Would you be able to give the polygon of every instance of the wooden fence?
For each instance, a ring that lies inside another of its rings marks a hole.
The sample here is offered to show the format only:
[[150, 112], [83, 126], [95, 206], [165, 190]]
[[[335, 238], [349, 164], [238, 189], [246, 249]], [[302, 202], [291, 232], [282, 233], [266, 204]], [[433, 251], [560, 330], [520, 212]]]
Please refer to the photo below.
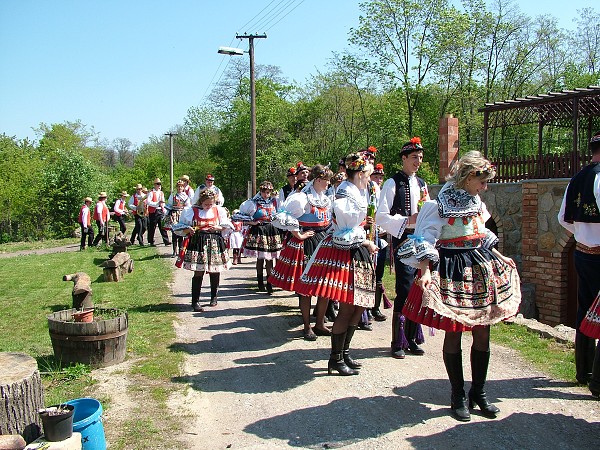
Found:
[[522, 180], [533, 179], [570, 178], [574, 176], [577, 172], [591, 160], [591, 155], [582, 155], [578, 153], [572, 152], [564, 154], [553, 154], [515, 157], [508, 159], [499, 160], [490, 158], [492, 162], [496, 167], [496, 176], [493, 181], [496, 182], [517, 182]]

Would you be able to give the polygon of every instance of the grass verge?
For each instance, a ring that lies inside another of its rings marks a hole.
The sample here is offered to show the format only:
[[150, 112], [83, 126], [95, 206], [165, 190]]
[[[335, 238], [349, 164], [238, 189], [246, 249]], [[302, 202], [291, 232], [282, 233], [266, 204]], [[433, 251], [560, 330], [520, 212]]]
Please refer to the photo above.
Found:
[[[184, 354], [170, 349], [175, 337], [173, 323], [177, 310], [170, 302], [170, 290], [168, 284], [172, 279], [171, 260], [159, 257], [155, 248], [133, 246], [128, 250], [135, 262], [134, 270], [117, 283], [104, 282], [99, 264], [108, 258], [109, 249], [105, 247], [78, 252], [56, 253], [5, 258], [0, 265], [0, 290], [3, 294], [0, 303], [0, 351], [24, 352], [37, 359], [44, 383], [46, 405], [57, 404], [67, 400], [96, 394], [95, 380], [88, 366], [81, 364], [65, 367], [55, 360], [49, 335], [46, 316], [55, 311], [71, 308], [73, 283], [61, 281], [64, 274], [86, 272], [92, 279], [93, 301], [96, 306], [128, 310], [129, 324], [127, 347], [127, 358], [133, 362], [125, 376], [135, 378], [136, 389], [149, 394], [143, 396], [144, 416], [130, 416], [131, 428], [147, 434], [138, 440], [140, 447], [130, 441], [121, 445], [124, 441], [120, 424], [104, 423], [107, 436], [115, 445], [110, 448], [145, 448], [143, 443], [154, 442], [156, 438], [153, 429], [167, 430], [177, 422], [169, 420], [166, 396], [155, 393], [182, 388], [169, 381], [179, 375]], [[105, 409], [110, 408], [110, 399], [100, 399]]]
[[13, 242], [0, 244], [0, 254], [5, 253], [9, 253], [27, 250], [35, 250], [39, 249], [52, 248], [69, 245], [78, 245], [80, 241], [78, 238], [66, 238], [62, 239], [55, 239], [26, 242]]

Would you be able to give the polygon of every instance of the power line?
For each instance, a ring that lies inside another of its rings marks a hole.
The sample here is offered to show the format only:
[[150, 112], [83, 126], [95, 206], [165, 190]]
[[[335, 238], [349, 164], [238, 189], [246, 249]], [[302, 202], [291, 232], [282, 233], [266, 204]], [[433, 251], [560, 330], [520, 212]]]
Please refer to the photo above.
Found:
[[306, 0], [301, 0], [300, 3], [299, 3], [276, 22], [269, 28], [265, 29], [265, 32], [273, 28], [274, 27], [282, 20], [286, 17], [292, 12]]

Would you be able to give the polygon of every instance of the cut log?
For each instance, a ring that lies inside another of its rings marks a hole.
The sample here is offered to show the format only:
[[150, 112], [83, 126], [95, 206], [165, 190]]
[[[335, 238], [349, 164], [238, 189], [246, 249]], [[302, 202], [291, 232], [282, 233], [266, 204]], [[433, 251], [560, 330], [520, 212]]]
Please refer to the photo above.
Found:
[[73, 281], [74, 283], [72, 294], [73, 303], [72, 307], [76, 309], [87, 308], [93, 308], [91, 281], [90, 276], [83, 272], [79, 272], [72, 274], [64, 275], [63, 280], [66, 281]]
[[42, 384], [36, 360], [26, 354], [13, 352], [0, 352], [0, 434], [20, 434], [28, 443], [33, 441], [41, 435], [41, 420], [38, 414], [38, 410], [44, 407], [44, 397]]
[[133, 261], [128, 252], [121, 252], [114, 255], [111, 259], [104, 261], [100, 266], [104, 268], [103, 272], [105, 281], [120, 281], [125, 273], [130, 273], [133, 269]]

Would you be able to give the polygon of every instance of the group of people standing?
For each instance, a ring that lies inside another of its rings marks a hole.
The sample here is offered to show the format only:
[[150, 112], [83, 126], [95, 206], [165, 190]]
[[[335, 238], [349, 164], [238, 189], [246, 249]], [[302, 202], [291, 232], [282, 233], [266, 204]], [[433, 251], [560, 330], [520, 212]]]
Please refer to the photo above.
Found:
[[[430, 200], [426, 183], [416, 175], [422, 162], [424, 149], [419, 138], [413, 138], [401, 148], [402, 170], [381, 185], [384, 174], [382, 164], [374, 164], [377, 150], [373, 147], [350, 154], [341, 160], [338, 173], [334, 174], [328, 166], [317, 164], [310, 169], [300, 163], [288, 170], [288, 183], [276, 195], [271, 181], [262, 182], [256, 195], [244, 202], [228, 221], [208, 198], [202, 210], [213, 211], [205, 216], [199, 211], [186, 224], [188, 234], [200, 225], [202, 217], [220, 217], [212, 222], [219, 226], [199, 228], [217, 236], [222, 228], [241, 222], [248, 226], [243, 245], [244, 255], [256, 258], [258, 290], [272, 293], [274, 286], [297, 294], [303, 323], [303, 338], [310, 341], [320, 336], [331, 336], [331, 346], [327, 372], [348, 375], [358, 374], [362, 364], [350, 356], [351, 341], [367, 311], [385, 321], [385, 316], [379, 309], [384, 296], [382, 280], [386, 252], [391, 248], [396, 276], [396, 295], [392, 320], [391, 357], [402, 359], [409, 353], [423, 356], [421, 324], [446, 331], [443, 355], [451, 386], [451, 409], [457, 420], [470, 420], [470, 408], [477, 404], [485, 416], [495, 417], [499, 410], [488, 401], [484, 388], [489, 362], [489, 331], [491, 325], [516, 315], [520, 302], [519, 279], [514, 261], [496, 251], [497, 237], [484, 226], [489, 214], [479, 195], [495, 175], [495, 168], [478, 152], [469, 152], [458, 161], [437, 199]], [[472, 385], [467, 397], [465, 392], [462, 363], [461, 334], [470, 330], [474, 338], [471, 354]], [[337, 312], [331, 330], [325, 324], [325, 316], [332, 302], [337, 303]], [[226, 269], [228, 261], [225, 256], [215, 260], [215, 272]], [[310, 310], [312, 297], [316, 297], [315, 324], [311, 326]], [[197, 311], [197, 284], [192, 281], [192, 303]], [[208, 252], [204, 243], [205, 255], [225, 255], [219, 249]]]

